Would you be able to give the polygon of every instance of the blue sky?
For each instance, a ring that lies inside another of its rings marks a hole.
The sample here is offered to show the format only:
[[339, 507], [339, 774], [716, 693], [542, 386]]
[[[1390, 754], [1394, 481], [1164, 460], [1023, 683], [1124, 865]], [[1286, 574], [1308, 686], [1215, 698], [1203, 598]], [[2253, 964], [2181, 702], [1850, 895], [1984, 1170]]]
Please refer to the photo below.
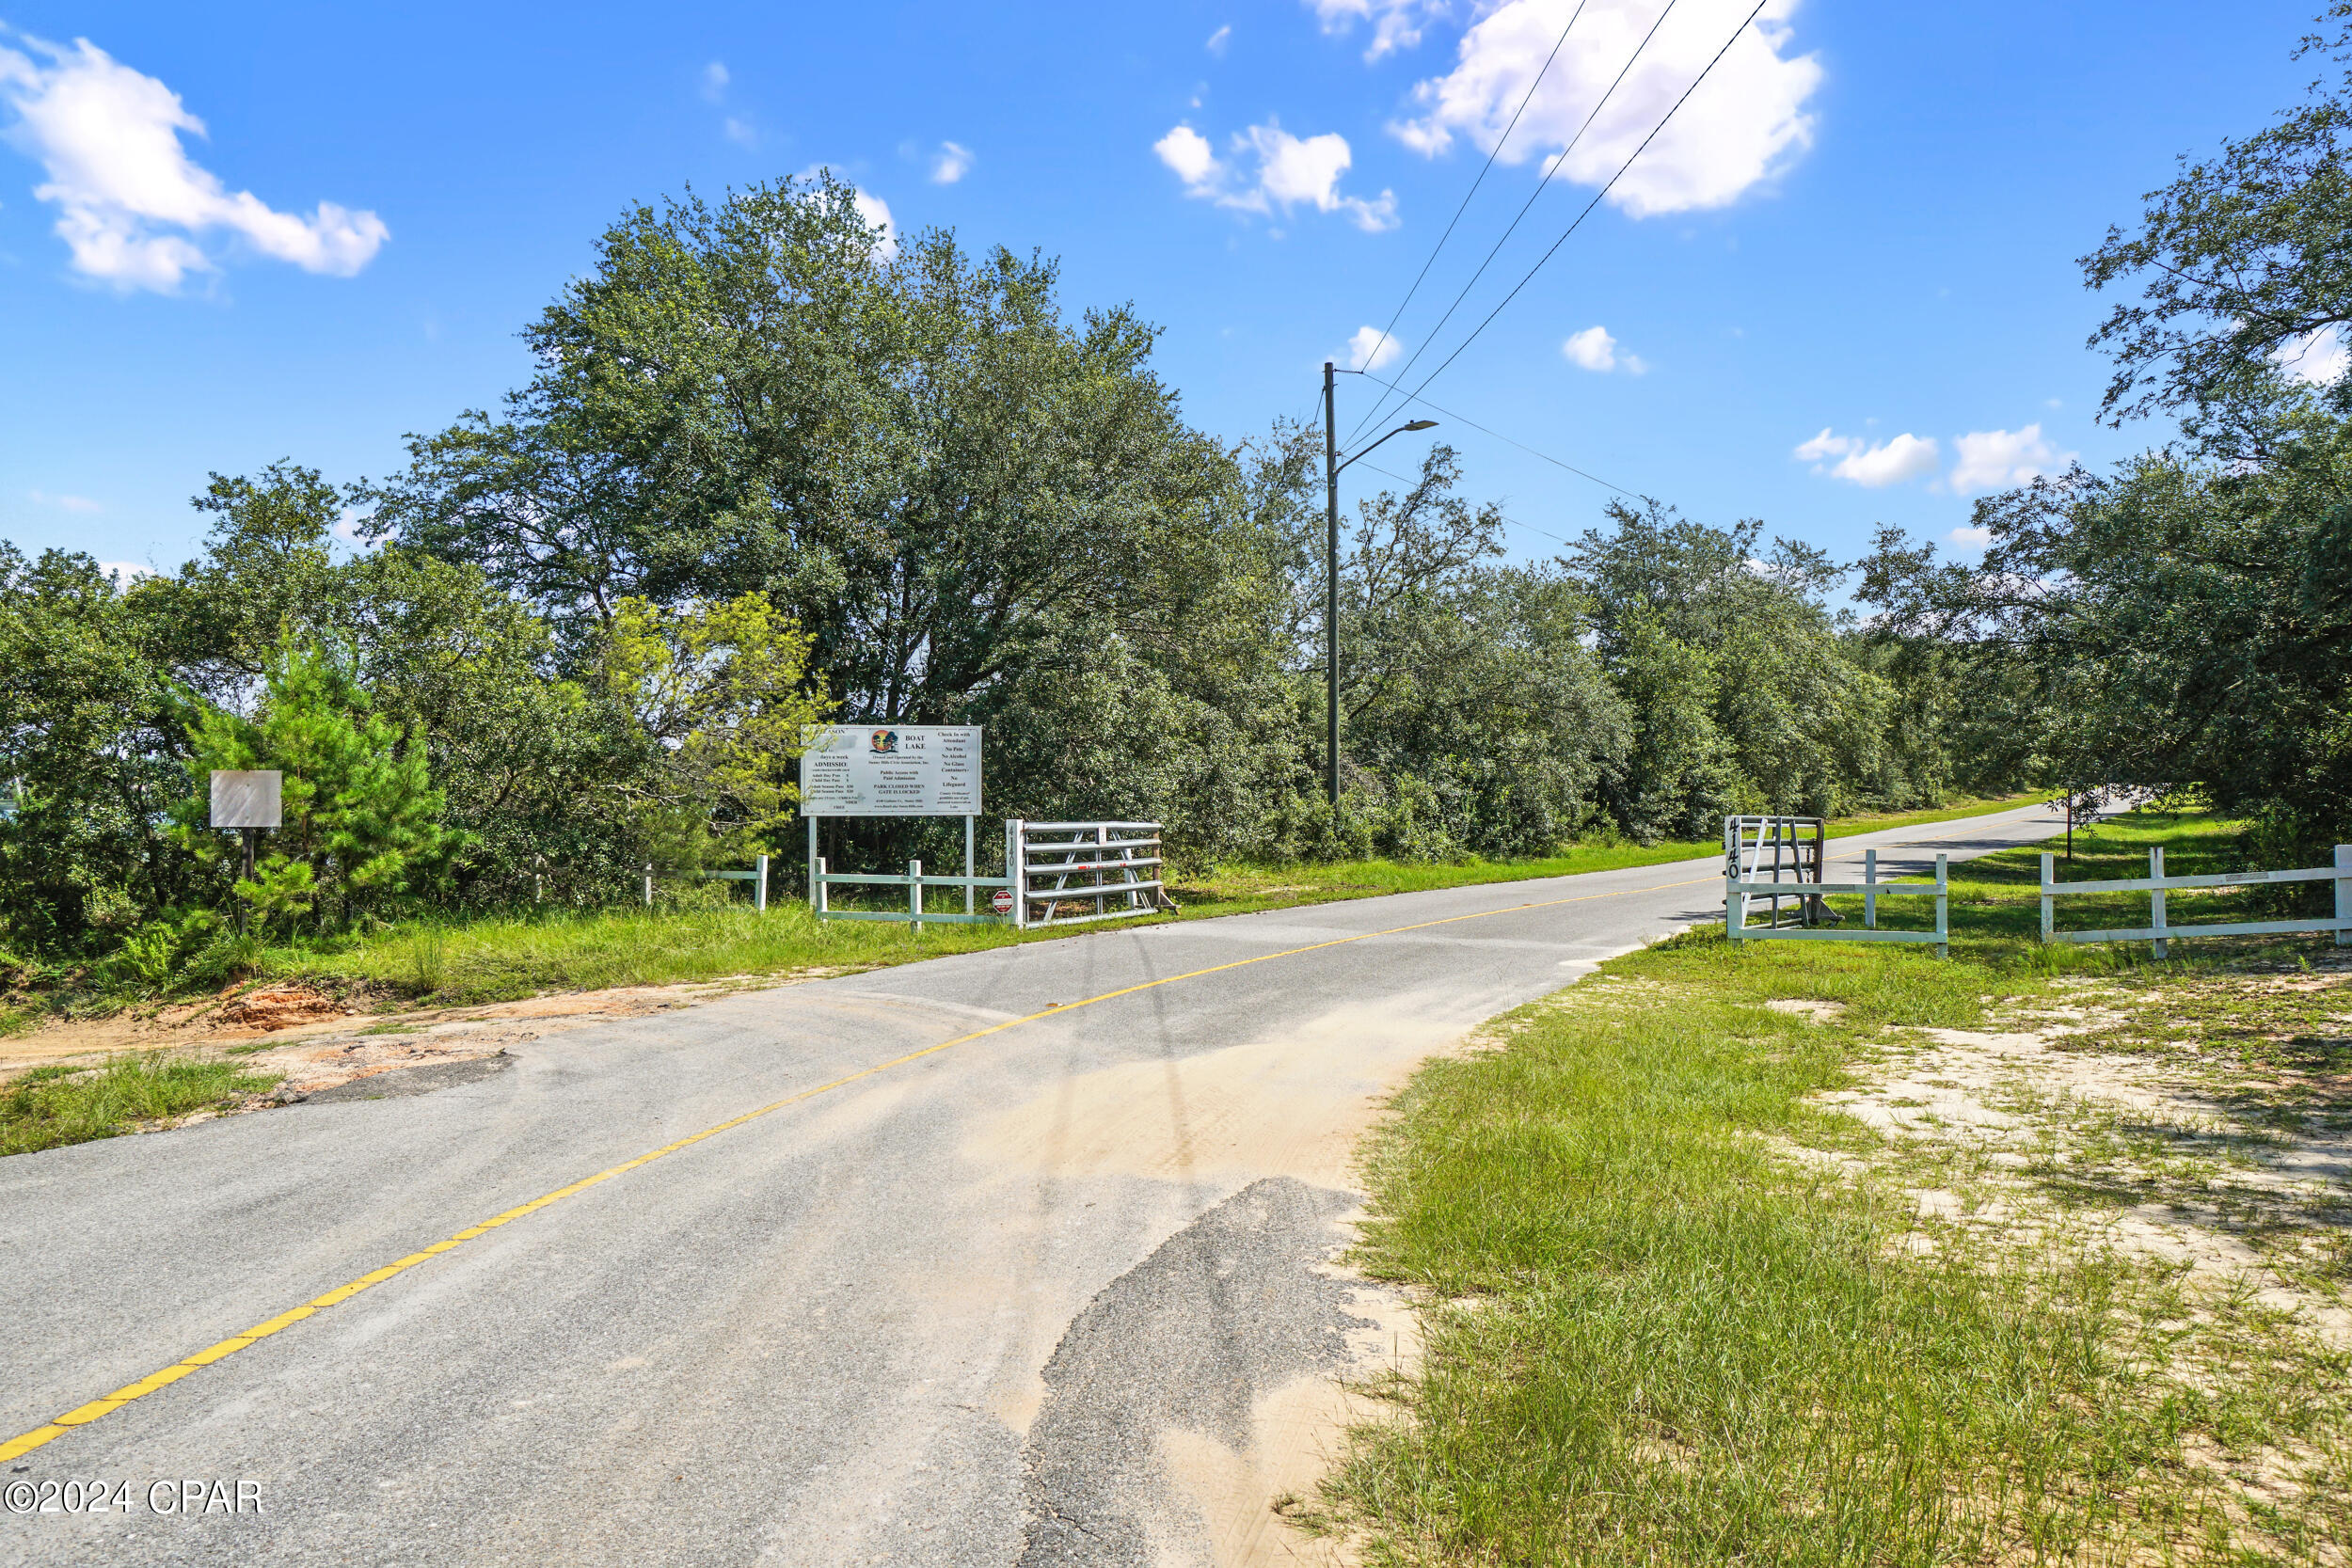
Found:
[[[1264, 0], [1252, 4], [580, 8], [10, 5], [0, 24], [0, 538], [169, 568], [201, 538], [187, 499], [206, 479], [290, 456], [342, 481], [394, 468], [403, 436], [494, 403], [528, 372], [516, 333], [588, 260], [596, 235], [630, 202], [831, 166], [885, 207], [893, 223], [1060, 257], [1067, 308], [1128, 300], [1167, 329], [1157, 364], [1197, 424], [1235, 439], [1311, 409], [1324, 357], [1348, 362], [1386, 325], [1518, 103], [1529, 107], [1397, 330], [1416, 384], [1557, 237], [1747, 13], [1751, 0], [1679, 0], [1613, 99], [1592, 109], [1666, 0], [1592, 0], [1529, 96], [1575, 0]], [[2314, 0], [1918, 6], [1776, 0], [1519, 296], [1425, 389], [1452, 413], [1711, 522], [1748, 516], [1850, 557], [1882, 519], [1942, 540], [1967, 520], [1969, 495], [2080, 455], [2105, 463], [2165, 434], [2095, 425], [2106, 367], [2083, 343], [2103, 310], [2073, 264], [2187, 152], [2259, 127], [2316, 72], [2289, 56]], [[1475, 496], [1502, 500], [1521, 556], [1593, 524], [1608, 491], [1442, 414]], [[1594, 119], [1452, 325], [1434, 324], [1587, 114]], [[1406, 472], [1421, 436], [1401, 436], [1369, 462]], [[1343, 432], [1377, 388], [1343, 378]]]

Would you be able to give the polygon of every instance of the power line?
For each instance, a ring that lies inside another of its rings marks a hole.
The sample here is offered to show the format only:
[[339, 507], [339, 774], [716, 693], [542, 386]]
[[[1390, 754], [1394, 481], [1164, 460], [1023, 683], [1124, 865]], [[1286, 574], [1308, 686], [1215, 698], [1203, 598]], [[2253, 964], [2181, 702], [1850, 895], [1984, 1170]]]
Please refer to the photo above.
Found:
[[[1496, 514], [1506, 525], [1530, 531], [1572, 548], [1575, 543], [1500, 513], [1499, 508]], [[1418, 484], [1418, 482], [1366, 462], [1362, 466], [1370, 470], [1408, 485]]]
[[1401, 393], [1406, 401], [1419, 403], [1431, 410], [1519, 449], [1546, 462], [1620, 495], [1646, 501], [1655, 499], [1645, 493], [1616, 484], [1591, 472], [1435, 404], [1418, 392], [1412, 392], [1364, 372], [1353, 372]]
[[[1518, 124], [1581, 13], [1587, 0], [1580, 0], [1557, 41], [1530, 86], [1505, 130], [1496, 142], [1447, 227], [1364, 361], [1367, 366], [1376, 362], [1381, 348], [1391, 341], [1396, 324], [1417, 293]], [[1351, 441], [1367, 421], [1361, 421], [1349, 433]]]
[[1518, 295], [1597, 206], [1681, 107], [1744, 33], [1770, 0], [1757, 0], [1757, 4], [1681, 96], [1565, 231], [1468, 337], [1415, 388], [1415, 395], [1444, 372]]
[[[1400, 379], [1408, 373], [1421, 356], [1438, 336], [1535, 202], [1646, 49], [1679, 0], [1670, 0], [1574, 135], [1547, 167], [1534, 191], [1436, 324], [1399, 372]], [[1386, 404], [1385, 395], [1347, 436], [1350, 443], [1378, 418]]]

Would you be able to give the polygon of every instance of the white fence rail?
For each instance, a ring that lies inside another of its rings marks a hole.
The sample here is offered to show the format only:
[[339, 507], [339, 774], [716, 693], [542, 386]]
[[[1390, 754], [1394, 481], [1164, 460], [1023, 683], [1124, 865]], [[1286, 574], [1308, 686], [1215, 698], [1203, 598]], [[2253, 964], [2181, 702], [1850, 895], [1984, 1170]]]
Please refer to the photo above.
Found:
[[[2330, 867], [2172, 877], [2165, 876], [2163, 848], [2151, 848], [2149, 878], [2060, 883], [2055, 878], [2055, 855], [2045, 852], [2041, 857], [2041, 939], [2044, 943], [2152, 941], [2156, 958], [2168, 957], [2169, 941], [2203, 937], [2283, 934], [2331, 931], [2337, 946], [2352, 946], [2352, 846], [2338, 845]], [[2314, 881], [2334, 881], [2334, 916], [2328, 918], [2172, 925], [2168, 919], [2168, 891]], [[2151, 895], [2151, 923], [2148, 927], [2090, 930], [2058, 930], [2056, 927], [2056, 899], [2068, 895], [2144, 892]]]
[[[665, 871], [647, 862], [641, 870], [643, 901], [649, 908], [654, 902], [655, 881], [660, 875], [678, 875], [700, 879], [739, 880], [752, 883], [755, 909], [764, 913], [768, 900], [768, 878], [770, 856], [759, 854], [753, 869], [738, 871], [721, 870], [691, 870], [680, 873]], [[537, 897], [544, 899], [544, 874], [534, 879]]]
[[[1735, 858], [1726, 873], [1725, 928], [1730, 941], [1795, 940], [1892, 942], [1934, 945], [1939, 957], [1948, 956], [1948, 856], [1938, 853], [1932, 883], [1883, 881], [1878, 878], [1876, 848], [1866, 849], [1862, 881], [1831, 883], [1820, 879], [1818, 861], [1814, 879], [1804, 883], [1804, 897], [1817, 906], [1820, 896], [1831, 894], [1860, 894], [1865, 901], [1863, 929], [1828, 928], [1824, 926], [1783, 927], [1777, 924], [1777, 901], [1795, 890], [1777, 879], [1757, 879]], [[1878, 929], [1878, 898], [1890, 895], [1933, 896], [1934, 927], [1928, 931]], [[1774, 923], [1756, 927], [1748, 925], [1751, 899], [1772, 898]], [[1804, 919], [1838, 919], [1824, 909], [1818, 914], [1808, 908]]]
[[[1161, 825], [1155, 822], [1029, 822], [1014, 818], [1007, 823], [1008, 864], [1018, 868], [1013, 918], [1024, 928], [1150, 915], [1175, 908], [1163, 888]], [[1073, 903], [1078, 912], [1064, 912]]]

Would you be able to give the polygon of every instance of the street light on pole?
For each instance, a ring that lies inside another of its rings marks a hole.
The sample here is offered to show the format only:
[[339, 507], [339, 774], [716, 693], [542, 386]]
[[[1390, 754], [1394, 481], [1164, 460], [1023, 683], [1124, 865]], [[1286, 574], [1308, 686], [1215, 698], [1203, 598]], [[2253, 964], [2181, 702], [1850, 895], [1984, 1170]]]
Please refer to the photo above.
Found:
[[1395, 435], [1435, 428], [1437, 420], [1412, 420], [1385, 434], [1343, 462], [1339, 460], [1336, 435], [1335, 388], [1335, 362], [1326, 361], [1324, 380], [1327, 475], [1327, 751], [1326, 784], [1327, 800], [1336, 810], [1340, 795], [1340, 762], [1341, 741], [1339, 638], [1339, 529], [1338, 477], [1343, 468]]

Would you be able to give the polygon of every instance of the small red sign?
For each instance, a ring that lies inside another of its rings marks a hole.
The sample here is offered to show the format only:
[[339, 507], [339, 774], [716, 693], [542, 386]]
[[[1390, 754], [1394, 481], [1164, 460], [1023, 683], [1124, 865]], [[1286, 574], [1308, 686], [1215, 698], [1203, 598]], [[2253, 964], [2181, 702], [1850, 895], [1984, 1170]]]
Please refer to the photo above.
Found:
[[991, 907], [994, 913], [1000, 916], [1010, 914], [1014, 907], [1014, 897], [1011, 892], [1006, 889], [999, 889], [991, 896]]

